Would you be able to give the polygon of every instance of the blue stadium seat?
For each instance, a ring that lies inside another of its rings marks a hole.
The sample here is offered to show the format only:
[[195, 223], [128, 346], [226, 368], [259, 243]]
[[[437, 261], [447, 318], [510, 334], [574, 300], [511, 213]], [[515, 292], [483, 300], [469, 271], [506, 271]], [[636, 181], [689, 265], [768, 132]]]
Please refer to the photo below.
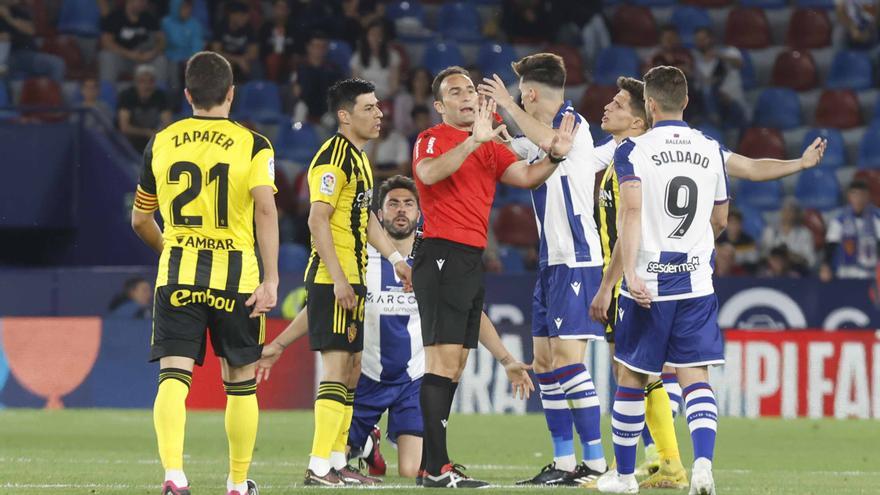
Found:
[[339, 71], [346, 76], [349, 76], [351, 71], [350, 64], [353, 52], [352, 48], [349, 43], [343, 40], [330, 40], [328, 48], [327, 59], [336, 66]]
[[424, 8], [418, 0], [407, 0], [403, 1], [396, 1], [387, 6], [385, 15], [389, 20], [394, 21], [405, 18], [413, 18], [418, 20], [423, 26], [425, 23], [425, 15]]
[[504, 274], [514, 274], [523, 273], [526, 271], [524, 258], [520, 250], [514, 247], [506, 246], [501, 246], [498, 251]]
[[241, 89], [240, 100], [236, 110], [237, 118], [255, 121], [261, 123], [276, 123], [283, 119], [281, 98], [277, 84], [271, 81], [262, 81], [258, 80], [246, 83]]
[[758, 87], [757, 77], [752, 58], [747, 50], [740, 50], [741, 55], [742, 57], [743, 65], [741, 69], [741, 77], [744, 90], [749, 91]]
[[[99, 81], [99, 99], [107, 104], [115, 115], [117, 107], [117, 92], [115, 84], [109, 81]], [[84, 100], [81, 91], [81, 85], [77, 87], [77, 89], [73, 96], [72, 104], [79, 104]], [[184, 97], [184, 103], [186, 103]]]
[[458, 46], [454, 41], [442, 41], [429, 45], [423, 56], [422, 65], [428, 69], [432, 74], [436, 74], [445, 68], [454, 65], [464, 66], [464, 59]]
[[841, 50], [834, 55], [826, 83], [826, 87], [832, 89], [845, 89], [862, 90], [871, 88], [873, 85], [873, 73], [871, 60], [865, 51]]
[[[7, 87], [5, 83], [0, 83], [0, 107], [4, 107], [11, 106], [11, 103]], [[17, 111], [11, 110], [0, 110], [0, 120], [10, 120], [15, 118], [19, 115]]]
[[857, 164], [859, 168], [868, 169], [880, 169], [880, 123], [876, 122], [866, 130], [859, 146], [858, 153]]
[[761, 93], [755, 106], [754, 123], [755, 127], [768, 127], [787, 130], [801, 126], [803, 121], [800, 103], [797, 94], [794, 90], [786, 88], [767, 88]]
[[755, 182], [744, 180], [740, 180], [735, 197], [735, 203], [737, 206], [742, 205], [761, 211], [766, 211], [778, 209], [781, 203], [783, 196], [783, 190], [781, 181]]
[[640, 79], [640, 61], [634, 49], [624, 46], [616, 46], [612, 45], [604, 49], [599, 53], [594, 70], [594, 83], [602, 85], [615, 85], [618, 76], [628, 76]]
[[801, 148], [801, 152], [819, 136], [827, 140], [827, 147], [821, 163], [821, 167], [836, 168], [843, 167], [847, 164], [845, 145], [841, 132], [837, 129], [831, 128], [815, 128], [808, 131], [804, 137], [803, 144]]
[[276, 156], [281, 159], [290, 160], [294, 162], [306, 165], [309, 164], [320, 143], [317, 132], [311, 124], [304, 122], [285, 122], [279, 128], [277, 137], [274, 144]]
[[279, 271], [289, 273], [300, 273], [304, 272], [307, 266], [310, 252], [305, 246], [293, 243], [284, 243], [279, 246]]
[[96, 0], [64, 0], [59, 13], [57, 27], [60, 32], [87, 37], [97, 37], [100, 33], [100, 13]]
[[512, 47], [505, 43], [488, 42], [481, 45], [478, 55], [478, 66], [485, 77], [491, 77], [492, 74], [498, 74], [507, 85], [515, 83], [516, 77], [510, 64], [518, 59]]
[[788, 0], [740, 0], [739, 4], [744, 7], [754, 7], [768, 9], [773, 9], [786, 7], [788, 4]]
[[818, 210], [825, 211], [835, 208], [839, 205], [840, 186], [836, 175], [833, 169], [820, 166], [801, 172], [798, 177], [795, 189], [795, 196], [804, 208], [813, 208]]
[[762, 214], [759, 210], [749, 207], [746, 205], [736, 204], [736, 208], [742, 213], [743, 227], [743, 231], [756, 240], [760, 239], [765, 227], [765, 221]]
[[725, 142], [724, 141], [722, 131], [717, 127], [710, 123], [705, 123], [698, 126], [698, 130], [699, 130], [705, 135], [721, 143]]
[[795, 0], [794, 4], [797, 7], [806, 8], [810, 8], [823, 9], [830, 10], [835, 8], [835, 0]]
[[482, 33], [481, 18], [476, 8], [468, 2], [453, 2], [443, 4], [440, 10], [439, 15], [437, 29], [444, 38], [456, 40], [460, 42], [478, 42], [484, 39]]
[[530, 208], [532, 202], [530, 190], [526, 189], [509, 186], [502, 184], [497, 185], [494, 206], [499, 207], [511, 204], [519, 204], [528, 205]]
[[712, 28], [712, 21], [705, 9], [694, 6], [682, 6], [675, 9], [671, 17], [670, 21], [676, 28], [679, 34], [682, 44], [686, 47], [692, 47], [694, 32], [700, 28]]

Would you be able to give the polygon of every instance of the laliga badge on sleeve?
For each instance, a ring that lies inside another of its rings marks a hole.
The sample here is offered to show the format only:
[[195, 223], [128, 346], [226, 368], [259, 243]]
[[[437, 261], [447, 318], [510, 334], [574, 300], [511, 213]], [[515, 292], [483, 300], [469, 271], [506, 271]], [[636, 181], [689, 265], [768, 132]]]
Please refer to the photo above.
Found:
[[322, 194], [329, 195], [333, 195], [335, 191], [336, 183], [336, 178], [334, 174], [328, 172], [323, 174], [321, 178], [320, 191]]

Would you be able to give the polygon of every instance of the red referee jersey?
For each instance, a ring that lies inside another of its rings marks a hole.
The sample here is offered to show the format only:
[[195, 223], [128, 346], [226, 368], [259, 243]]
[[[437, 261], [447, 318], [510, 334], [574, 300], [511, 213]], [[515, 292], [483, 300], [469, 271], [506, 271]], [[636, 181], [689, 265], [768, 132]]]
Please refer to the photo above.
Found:
[[479, 248], [485, 248], [487, 241], [488, 220], [495, 192], [495, 185], [508, 167], [519, 159], [502, 144], [492, 141], [483, 144], [467, 157], [457, 171], [447, 178], [432, 185], [425, 185], [415, 172], [422, 159], [438, 157], [451, 150], [469, 137], [469, 132], [442, 123], [420, 133], [413, 151], [413, 175], [419, 192], [421, 208], [424, 218], [424, 237], [444, 239]]

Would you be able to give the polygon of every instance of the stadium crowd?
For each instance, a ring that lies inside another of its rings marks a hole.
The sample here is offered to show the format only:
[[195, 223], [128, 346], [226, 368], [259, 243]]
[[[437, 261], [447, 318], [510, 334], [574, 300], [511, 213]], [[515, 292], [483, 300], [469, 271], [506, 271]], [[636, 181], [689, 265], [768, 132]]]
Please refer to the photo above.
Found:
[[[155, 132], [190, 111], [182, 96], [182, 66], [190, 55], [206, 47], [222, 54], [233, 64], [237, 89], [233, 117], [265, 133], [275, 144], [279, 158], [278, 201], [282, 225], [282, 270], [302, 270], [308, 253], [308, 190], [304, 170], [315, 149], [336, 128], [325, 102], [326, 87], [350, 74], [373, 81], [384, 112], [382, 134], [367, 148], [378, 180], [399, 174], [411, 175], [411, 152], [416, 135], [438, 122], [429, 83], [438, 69], [457, 64], [467, 67], [474, 81], [495, 72], [511, 87], [515, 82], [508, 63], [539, 48], [562, 55], [569, 71], [566, 95], [589, 121], [597, 143], [603, 134], [597, 125], [619, 75], [638, 76], [658, 63], [676, 66], [686, 73], [691, 94], [686, 120], [745, 156], [796, 157], [816, 135], [828, 138], [829, 148], [823, 166], [786, 180], [760, 184], [742, 181], [735, 185], [730, 227], [717, 245], [718, 274], [775, 277], [874, 277], [880, 226], [875, 205], [880, 199], [880, 118], [877, 107], [877, 2], [861, 0], [711, 0], [673, 1], [481, 0], [473, 2], [353, 0], [9, 0], [0, 5], [0, 105], [82, 105], [112, 123], [139, 152]], [[490, 271], [516, 272], [535, 268], [537, 238], [527, 192], [499, 186], [485, 262]]]

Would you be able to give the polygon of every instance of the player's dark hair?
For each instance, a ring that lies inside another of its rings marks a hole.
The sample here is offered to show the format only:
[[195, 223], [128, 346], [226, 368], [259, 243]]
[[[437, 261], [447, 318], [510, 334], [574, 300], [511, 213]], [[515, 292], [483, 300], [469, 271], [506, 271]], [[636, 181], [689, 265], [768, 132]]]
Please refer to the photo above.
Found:
[[630, 95], [630, 102], [631, 112], [637, 117], [642, 119], [646, 127], [648, 121], [645, 108], [644, 89], [644, 84], [643, 82], [631, 77], [619, 76], [616, 81], [617, 86], [619, 89], [627, 91]]
[[197, 109], [208, 110], [224, 103], [228, 92], [233, 83], [233, 76], [232, 69], [228, 61], [220, 54], [209, 51], [202, 51], [193, 55], [187, 62], [185, 72], [185, 86], [191, 96], [192, 102]]
[[534, 82], [546, 85], [552, 88], [559, 89], [564, 87], [566, 79], [566, 71], [564, 61], [561, 56], [551, 53], [539, 53], [524, 57], [518, 61], [510, 63], [516, 75], [524, 82]]
[[382, 183], [379, 189], [379, 201], [378, 208], [381, 209], [384, 205], [385, 198], [390, 191], [396, 189], [405, 189], [411, 192], [415, 198], [418, 206], [420, 203], [418, 191], [415, 182], [411, 178], [401, 175], [396, 175], [389, 178]]
[[336, 82], [328, 89], [327, 99], [328, 109], [334, 113], [340, 110], [352, 111], [356, 102], [358, 96], [375, 92], [375, 87], [372, 82], [357, 78], [350, 78]]
[[442, 96], [440, 93], [440, 87], [442, 83], [447, 77], [458, 74], [469, 77], [469, 73], [465, 68], [458, 66], [451, 66], [439, 72], [434, 78], [431, 86], [433, 95], [435, 101], [442, 101]]
[[848, 190], [860, 190], [869, 191], [870, 189], [866, 181], [859, 179], [855, 179], [848, 185]]
[[687, 82], [684, 74], [680, 69], [670, 66], [658, 66], [649, 70], [644, 77], [644, 99], [652, 98], [656, 101], [663, 113], [675, 113], [683, 111], [686, 103], [688, 91]]

